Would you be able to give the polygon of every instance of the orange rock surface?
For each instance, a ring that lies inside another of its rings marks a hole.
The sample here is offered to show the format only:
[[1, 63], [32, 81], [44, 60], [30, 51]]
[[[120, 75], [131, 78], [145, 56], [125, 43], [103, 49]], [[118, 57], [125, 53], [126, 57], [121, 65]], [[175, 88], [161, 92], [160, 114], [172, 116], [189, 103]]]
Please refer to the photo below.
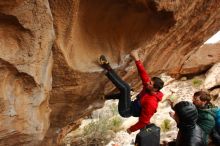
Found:
[[220, 2], [217, 0], [196, 0], [192, 1], [184, 0], [94, 0], [90, 1], [84, 0], [9, 0], [5, 1], [0, 1], [0, 76], [1, 80], [0, 87], [0, 145], [19, 145], [23, 144], [32, 145], [58, 145], [58, 142], [62, 142], [62, 136], [73, 128], [76, 128], [80, 119], [90, 114], [91, 111], [102, 106], [104, 101], [99, 98], [103, 93], [108, 93], [114, 89], [95, 62], [100, 54], [105, 54], [118, 73], [137, 90], [140, 86], [134, 64], [129, 57], [129, 54], [132, 49], [141, 47], [140, 54], [145, 66], [151, 75], [156, 75], [163, 72], [167, 72], [173, 75], [178, 76], [188, 74], [195, 74], [204, 70], [219, 59], [209, 59], [219, 57], [219, 49], [209, 49], [212, 51], [204, 50], [209, 56], [203, 55], [202, 64], [197, 58], [201, 60], [200, 55], [201, 54], [200, 47], [205, 41], [219, 30], [220, 26]]

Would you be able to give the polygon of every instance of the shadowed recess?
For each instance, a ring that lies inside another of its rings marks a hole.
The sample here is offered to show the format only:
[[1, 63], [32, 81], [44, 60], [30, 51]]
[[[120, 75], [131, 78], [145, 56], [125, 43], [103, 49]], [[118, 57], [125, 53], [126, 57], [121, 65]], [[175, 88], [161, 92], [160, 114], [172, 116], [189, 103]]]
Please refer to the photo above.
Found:
[[[75, 15], [73, 10], [68, 13], [62, 11], [62, 6], [57, 6], [53, 9], [61, 12], [58, 14], [64, 17], [60, 18], [55, 18], [55, 21], [60, 22], [54, 26], [59, 33], [58, 36], [59, 47], [63, 52], [69, 65], [74, 69], [84, 72], [97, 70], [98, 68], [94, 62], [97, 58], [99, 54], [105, 54], [109, 58], [111, 63], [117, 65], [121, 63], [123, 56], [128, 55], [130, 51], [134, 48], [145, 45], [148, 42], [156, 35], [160, 35], [165, 32], [168, 32], [169, 28], [173, 26], [175, 23], [174, 17], [172, 12], [163, 10], [158, 11], [156, 4], [152, 1], [145, 3], [132, 1], [114, 0], [92, 0], [94, 1], [81, 0], [75, 8]], [[73, 21], [69, 24], [59, 23], [65, 21], [69, 23], [69, 19]], [[58, 31], [63, 29], [63, 34]], [[65, 6], [64, 2], [63, 6]]]

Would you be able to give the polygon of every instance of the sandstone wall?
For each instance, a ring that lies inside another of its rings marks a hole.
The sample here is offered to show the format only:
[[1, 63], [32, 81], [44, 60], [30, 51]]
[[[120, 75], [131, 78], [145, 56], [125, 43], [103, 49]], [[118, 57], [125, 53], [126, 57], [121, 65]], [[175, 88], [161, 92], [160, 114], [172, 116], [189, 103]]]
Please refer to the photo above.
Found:
[[0, 87], [0, 101], [1, 105], [0, 118], [0, 145], [15, 145], [28, 143], [28, 144], [43, 140], [44, 136], [48, 130], [50, 121], [49, 118], [51, 111], [49, 107], [49, 95], [52, 88], [52, 76], [51, 72], [53, 63], [52, 50], [51, 50], [55, 37], [55, 32], [53, 26], [53, 22], [50, 8], [47, 0], [34, 1], [30, 0], [9, 0], [5, 1], [0, 1], [0, 76], [1, 80]]
[[[57, 145], [57, 141], [62, 141], [62, 136], [76, 126], [80, 119], [90, 114], [91, 111], [102, 106], [103, 102], [99, 97], [104, 93], [108, 93], [113, 90], [112, 85], [106, 78], [96, 63], [97, 57], [101, 54], [105, 54], [119, 74], [137, 90], [140, 86], [135, 67], [128, 54], [134, 48], [142, 47], [140, 50], [142, 59], [146, 67], [151, 75], [156, 75], [162, 72], [168, 72], [173, 75], [178, 76], [184, 74], [200, 72], [205, 69], [198, 65], [192, 66], [187, 65], [195, 53], [200, 51], [200, 47], [208, 38], [219, 30], [220, 26], [220, 2], [217, 0], [196, 0], [192, 1], [184, 0], [168, 0], [166, 1], [160, 0], [63, 0], [9, 0], [0, 2], [0, 77], [2, 81], [0, 84], [0, 102], [1, 106], [0, 115], [0, 144], [5, 145], [17, 145], [21, 144], [34, 145]], [[214, 49], [213, 55], [220, 54], [218, 49]], [[204, 63], [208, 66], [217, 60]], [[43, 144], [38, 143], [44, 138]], [[204, 60], [211, 61], [204, 57]], [[8, 141], [13, 138], [13, 142]]]
[[219, 42], [215, 44], [206, 44], [202, 46], [198, 49], [191, 55], [190, 56], [184, 63], [182, 68], [180, 72], [181, 75], [188, 75], [198, 73], [202, 73], [209, 68], [215, 63], [220, 61], [220, 42]]

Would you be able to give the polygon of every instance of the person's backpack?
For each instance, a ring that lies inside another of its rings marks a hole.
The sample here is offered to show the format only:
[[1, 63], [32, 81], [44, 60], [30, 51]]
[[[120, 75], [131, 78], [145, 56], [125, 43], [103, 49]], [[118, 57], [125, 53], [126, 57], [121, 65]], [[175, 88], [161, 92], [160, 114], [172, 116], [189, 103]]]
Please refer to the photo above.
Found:
[[160, 128], [154, 124], [150, 124], [148, 125], [144, 128], [142, 128], [138, 134], [136, 136], [135, 145], [140, 146], [160, 146]]

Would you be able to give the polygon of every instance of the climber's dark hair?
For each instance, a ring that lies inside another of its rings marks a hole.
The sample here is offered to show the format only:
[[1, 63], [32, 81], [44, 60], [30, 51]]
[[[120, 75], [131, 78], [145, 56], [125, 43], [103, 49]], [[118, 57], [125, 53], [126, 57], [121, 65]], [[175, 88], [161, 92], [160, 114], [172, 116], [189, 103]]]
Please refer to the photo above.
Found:
[[158, 77], [154, 77], [151, 79], [154, 83], [153, 87], [157, 89], [158, 89], [158, 91], [163, 88], [164, 84], [164, 83], [161, 78]]

